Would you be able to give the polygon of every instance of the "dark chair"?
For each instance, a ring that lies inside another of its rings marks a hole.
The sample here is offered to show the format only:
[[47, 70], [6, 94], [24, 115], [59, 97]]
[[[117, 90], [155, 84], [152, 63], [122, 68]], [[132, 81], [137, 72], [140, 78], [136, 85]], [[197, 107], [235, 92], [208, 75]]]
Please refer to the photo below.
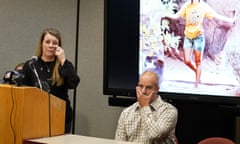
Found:
[[227, 138], [219, 137], [210, 137], [205, 139], [204, 139], [197, 143], [200, 144], [234, 144], [236, 143], [231, 140]]

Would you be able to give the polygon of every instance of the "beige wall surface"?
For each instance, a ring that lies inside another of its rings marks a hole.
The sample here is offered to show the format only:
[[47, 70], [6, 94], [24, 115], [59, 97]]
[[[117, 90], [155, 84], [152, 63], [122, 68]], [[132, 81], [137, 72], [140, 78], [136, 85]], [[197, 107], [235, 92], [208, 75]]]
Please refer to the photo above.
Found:
[[76, 23], [75, 25], [76, 13], [76, 0], [71, 0], [67, 2], [64, 0], [54, 0], [50, 1], [44, 0], [39, 1], [25, 0], [21, 1], [15, 0], [0, 0], [1, 3], [0, 8], [0, 52], [1, 56], [0, 58], [1, 62], [0, 69], [1, 76], [7, 70], [12, 70], [15, 66], [15, 64], [19, 63], [31, 58], [34, 54], [37, 47], [40, 35], [43, 29], [47, 27], [54, 27], [59, 29], [62, 34], [64, 47], [67, 49], [67, 55], [70, 58], [74, 58], [75, 35]]
[[122, 109], [118, 107], [112, 107], [108, 106], [107, 96], [102, 94], [103, 82], [103, 30], [104, 20], [103, 22], [104, 14], [104, 0], [80, 0], [80, 11], [79, 48], [79, 71], [81, 78], [80, 85], [78, 89], [77, 108], [76, 132], [80, 134], [108, 138], [113, 138], [114, 136], [117, 120]]
[[[102, 94], [103, 80], [103, 34], [104, 0], [80, 0], [80, 16], [79, 27], [78, 73], [82, 79], [77, 90], [76, 115], [75, 133], [79, 134], [113, 139], [118, 118], [122, 108], [118, 107], [112, 107], [108, 106], [107, 96]], [[77, 0], [42, 0], [38, 1], [34, 0], [0, 0], [1, 3], [0, 8], [0, 62], [0, 76], [3, 76], [5, 71], [13, 69], [17, 63], [25, 61], [33, 56], [39, 40], [40, 35], [43, 29], [47, 27], [54, 27], [59, 29], [63, 38], [63, 46], [66, 50], [67, 58], [74, 62], [75, 51], [76, 21]], [[70, 91], [70, 95], [72, 98], [72, 91]]]

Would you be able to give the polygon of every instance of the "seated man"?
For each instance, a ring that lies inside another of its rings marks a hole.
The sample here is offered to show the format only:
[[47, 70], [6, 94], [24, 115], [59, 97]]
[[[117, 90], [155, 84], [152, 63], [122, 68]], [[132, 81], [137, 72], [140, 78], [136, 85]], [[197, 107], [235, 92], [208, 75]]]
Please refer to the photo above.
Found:
[[160, 81], [158, 76], [155, 72], [151, 71], [145, 71], [139, 78], [138, 86], [136, 88], [137, 102], [125, 109], [123, 111], [120, 116], [115, 136], [116, 140], [124, 141], [139, 142], [143, 144], [176, 144], [177, 140], [175, 136], [175, 129], [177, 122], [177, 109], [172, 105], [162, 100], [160, 96], [157, 95], [159, 88], [159, 81]]

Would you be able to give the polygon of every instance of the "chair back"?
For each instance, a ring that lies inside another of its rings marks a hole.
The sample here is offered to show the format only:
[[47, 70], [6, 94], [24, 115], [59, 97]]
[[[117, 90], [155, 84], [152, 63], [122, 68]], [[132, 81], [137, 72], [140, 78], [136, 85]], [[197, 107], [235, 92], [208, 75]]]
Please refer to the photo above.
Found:
[[236, 143], [231, 140], [227, 138], [219, 137], [210, 137], [205, 139], [204, 139], [197, 143], [200, 144], [234, 144]]

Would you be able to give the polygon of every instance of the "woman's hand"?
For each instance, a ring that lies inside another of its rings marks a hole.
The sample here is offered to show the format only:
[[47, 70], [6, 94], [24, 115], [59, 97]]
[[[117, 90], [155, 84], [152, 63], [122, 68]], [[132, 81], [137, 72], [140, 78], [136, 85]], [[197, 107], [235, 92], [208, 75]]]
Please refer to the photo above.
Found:
[[56, 49], [55, 55], [56, 55], [61, 64], [62, 65], [63, 65], [66, 59], [65, 57], [65, 53], [63, 48], [58, 46]]

